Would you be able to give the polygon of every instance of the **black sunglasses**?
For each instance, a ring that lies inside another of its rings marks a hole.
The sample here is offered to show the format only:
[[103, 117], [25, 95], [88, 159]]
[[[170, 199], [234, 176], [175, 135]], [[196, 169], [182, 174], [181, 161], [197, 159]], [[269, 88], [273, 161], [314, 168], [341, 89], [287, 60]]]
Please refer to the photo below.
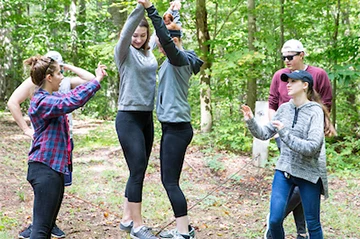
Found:
[[301, 54], [301, 52], [299, 52], [293, 55], [283, 56], [282, 55], [282, 59], [284, 62], [287, 58], [289, 60], [287, 61], [292, 61], [294, 57]]
[[[56, 61], [53, 59], [54, 58], [48, 57], [50, 60], [49, 64], [45, 72], [47, 71], [50, 65], [54, 62]], [[60, 73], [63, 74], [64, 72], [64, 70], [63, 66], [60, 66]]]

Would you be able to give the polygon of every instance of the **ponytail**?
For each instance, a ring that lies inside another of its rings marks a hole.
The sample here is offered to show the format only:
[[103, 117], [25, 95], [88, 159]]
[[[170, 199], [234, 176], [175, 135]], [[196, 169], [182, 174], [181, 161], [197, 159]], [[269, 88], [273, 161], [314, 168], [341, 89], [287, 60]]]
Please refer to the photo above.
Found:
[[325, 136], [329, 136], [329, 137], [338, 135], [335, 128], [331, 122], [330, 118], [330, 114], [328, 109], [322, 102], [319, 94], [312, 88], [308, 88], [307, 94], [307, 98], [311, 101], [312, 101], [316, 102], [320, 104], [323, 110], [324, 114], [324, 132]]
[[47, 74], [53, 75], [57, 68], [57, 63], [52, 59], [48, 57], [37, 55], [38, 56], [33, 56], [29, 58], [24, 61], [24, 65], [26, 65], [30, 66], [30, 74], [32, 82], [36, 85], [40, 87], [42, 87]]

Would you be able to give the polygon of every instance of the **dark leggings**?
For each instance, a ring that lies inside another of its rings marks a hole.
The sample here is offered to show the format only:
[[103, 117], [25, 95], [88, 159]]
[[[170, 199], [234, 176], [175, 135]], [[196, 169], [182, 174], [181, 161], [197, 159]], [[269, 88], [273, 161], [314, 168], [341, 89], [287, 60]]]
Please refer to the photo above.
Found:
[[134, 111], [118, 111], [116, 119], [116, 129], [119, 141], [121, 145], [124, 155], [127, 164], [130, 172], [125, 191], [125, 196], [129, 202], [138, 203], [142, 201], [142, 191], [145, 174], [153, 143], [154, 133], [153, 119], [152, 112]]
[[[299, 189], [296, 185], [295, 187], [288, 202], [284, 217], [285, 218], [293, 211], [293, 215], [296, 226], [297, 232], [299, 234], [305, 234], [306, 232], [306, 226], [304, 213], [300, 195]], [[276, 137], [275, 139], [280, 152], [281, 149], [281, 142], [282, 144], [280, 137]], [[272, 237], [267, 237], [270, 238]]]
[[187, 215], [187, 204], [186, 199], [179, 185], [179, 181], [182, 169], [185, 154], [187, 147], [190, 143], [192, 139], [193, 135], [193, 131], [192, 127], [190, 123], [162, 123], [162, 134], [160, 150], [161, 172], [161, 177], [163, 185], [165, 188], [174, 212], [175, 218], [181, 217]]
[[33, 188], [34, 194], [33, 219], [33, 226], [31, 235], [30, 239], [51, 239], [51, 231], [54, 225], [60, 208], [64, 193], [64, 175], [60, 173], [55, 171], [48, 166], [42, 163], [36, 162], [28, 162], [28, 170], [27, 179]]

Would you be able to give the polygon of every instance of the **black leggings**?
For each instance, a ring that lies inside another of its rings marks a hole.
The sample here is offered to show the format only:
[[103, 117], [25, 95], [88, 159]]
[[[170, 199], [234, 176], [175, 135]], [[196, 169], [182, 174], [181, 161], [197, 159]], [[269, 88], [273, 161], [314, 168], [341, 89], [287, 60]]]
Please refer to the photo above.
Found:
[[142, 191], [145, 174], [153, 143], [154, 134], [153, 117], [152, 112], [134, 111], [118, 111], [116, 118], [116, 129], [119, 141], [121, 145], [124, 155], [127, 164], [130, 172], [125, 191], [125, 196], [128, 200], [130, 202], [138, 203], [142, 201]]
[[190, 123], [162, 123], [162, 134], [160, 150], [161, 172], [161, 176], [162, 182], [165, 188], [174, 212], [175, 218], [181, 217], [187, 215], [187, 204], [186, 199], [179, 185], [179, 181], [182, 169], [185, 154], [187, 147], [190, 143], [192, 139], [193, 135], [193, 131], [192, 127]]
[[27, 179], [33, 188], [34, 194], [33, 219], [33, 226], [31, 235], [30, 239], [51, 239], [51, 231], [54, 225], [60, 208], [64, 193], [64, 175], [61, 173], [55, 171], [48, 166], [42, 163], [36, 162], [28, 162], [28, 170]]

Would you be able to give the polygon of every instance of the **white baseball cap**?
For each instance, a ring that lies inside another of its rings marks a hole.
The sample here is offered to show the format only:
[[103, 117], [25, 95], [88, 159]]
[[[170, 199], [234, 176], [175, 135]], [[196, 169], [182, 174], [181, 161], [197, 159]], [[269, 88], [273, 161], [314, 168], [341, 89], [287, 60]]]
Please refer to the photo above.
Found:
[[286, 41], [283, 46], [281, 50], [282, 53], [287, 52], [304, 52], [305, 54], [305, 50], [302, 44], [299, 40], [292, 39], [287, 41]]
[[60, 53], [56, 51], [50, 51], [46, 53], [45, 56], [50, 58], [56, 61], [56, 63], [57, 61], [59, 65], [63, 65], [64, 63], [63, 59]]

